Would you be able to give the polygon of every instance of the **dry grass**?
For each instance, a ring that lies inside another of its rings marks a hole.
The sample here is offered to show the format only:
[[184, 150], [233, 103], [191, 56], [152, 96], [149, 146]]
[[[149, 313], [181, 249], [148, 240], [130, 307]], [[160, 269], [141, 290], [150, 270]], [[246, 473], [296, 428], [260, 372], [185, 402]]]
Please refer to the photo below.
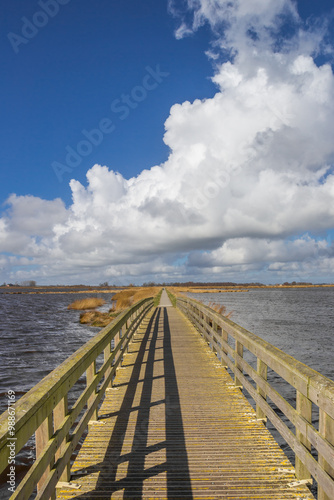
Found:
[[[136, 302], [144, 298], [155, 296], [160, 291], [160, 287], [137, 287], [124, 290], [118, 292], [111, 298], [112, 302], [112, 308], [107, 312], [102, 312], [91, 310], [80, 314], [80, 323], [92, 326], [100, 327], [104, 327], [106, 326], [125, 309], [129, 307]], [[87, 299], [76, 301], [68, 307], [72, 309], [93, 309], [106, 302], [102, 299], [93, 299]]]
[[80, 314], [80, 324], [87, 324], [91, 326], [104, 327], [108, 325], [119, 313], [115, 312], [114, 309], [110, 309], [109, 312], [90, 311], [85, 312]]
[[214, 310], [219, 314], [227, 318], [229, 318], [232, 316], [233, 312], [234, 311], [230, 311], [229, 313], [226, 312], [226, 308], [224, 305], [213, 302], [209, 302], [208, 307], [209, 307]]
[[90, 297], [92, 298], [88, 298], [75, 301], [73, 303], [69, 304], [68, 309], [83, 310], [90, 309], [94, 309], [104, 304], [105, 304], [105, 300], [100, 298]]
[[203, 294], [210, 293], [223, 293], [244, 292], [248, 292], [248, 289], [244, 288], [207, 288], [185, 287], [179, 286], [181, 287], [167, 287], [174, 295], [178, 295], [186, 293], [194, 293], [199, 294], [199, 293]]
[[160, 291], [161, 287], [137, 287], [129, 289], [116, 293], [111, 299], [114, 304], [116, 301], [115, 310], [120, 311], [129, 307], [138, 301], [142, 299], [155, 296]]

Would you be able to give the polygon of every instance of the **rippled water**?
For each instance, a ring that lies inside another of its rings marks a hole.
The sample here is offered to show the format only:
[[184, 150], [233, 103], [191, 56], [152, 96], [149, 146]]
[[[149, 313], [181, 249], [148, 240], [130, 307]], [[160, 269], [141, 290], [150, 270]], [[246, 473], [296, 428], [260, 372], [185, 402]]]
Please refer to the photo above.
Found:
[[[0, 354], [1, 358], [0, 373], [0, 390], [1, 396], [0, 408], [2, 412], [7, 405], [3, 396], [8, 389], [12, 389], [19, 395], [25, 393], [39, 381], [97, 333], [98, 329], [79, 324], [80, 311], [67, 309], [68, 305], [75, 300], [91, 297], [91, 293], [81, 294], [0, 294]], [[107, 301], [110, 308], [110, 299], [112, 294], [93, 294]]]
[[200, 300], [206, 304], [213, 302], [225, 305], [228, 312], [233, 311], [231, 320], [291, 355], [327, 377], [334, 379], [334, 288], [290, 288], [292, 289], [251, 289], [247, 292], [206, 294], [189, 294], [189, 296]]
[[[79, 324], [80, 311], [67, 309], [68, 305], [76, 300], [94, 296], [104, 299], [107, 303], [98, 310], [108, 310], [111, 306], [111, 297], [114, 293], [28, 294], [6, 293], [0, 292], [0, 388], [0, 414], [7, 408], [7, 390], [14, 390], [17, 399], [23, 395], [37, 383], [97, 333], [100, 329]], [[16, 458], [16, 475], [19, 480], [33, 462], [35, 455], [34, 439], [31, 439]], [[9, 498], [5, 475], [0, 476], [0, 500]]]

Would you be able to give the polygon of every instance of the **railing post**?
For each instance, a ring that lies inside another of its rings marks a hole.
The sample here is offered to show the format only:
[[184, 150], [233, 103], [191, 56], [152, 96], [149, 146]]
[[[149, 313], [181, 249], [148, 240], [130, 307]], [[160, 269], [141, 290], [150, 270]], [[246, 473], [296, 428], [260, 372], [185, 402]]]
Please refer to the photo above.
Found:
[[[120, 331], [118, 331], [114, 338], [114, 349], [116, 349], [120, 341]], [[116, 364], [121, 354], [120, 352], [118, 353], [117, 353], [114, 359], [114, 363]]]
[[[319, 431], [322, 436], [334, 447], [334, 421], [324, 410], [320, 409], [319, 412]], [[318, 462], [320, 466], [325, 470], [330, 477], [334, 479], [334, 468], [319, 454]], [[319, 485], [318, 494], [318, 500], [332, 500], [332, 497], [328, 496], [323, 489]]]
[[[239, 369], [242, 373], [242, 368], [239, 361], [237, 359], [237, 355], [240, 355], [238, 356], [243, 357], [243, 346], [241, 342], [237, 340], [235, 342], [235, 367]], [[235, 375], [235, 379], [234, 382], [235, 386], [241, 388], [243, 387], [241, 382], [237, 377], [237, 375]]]
[[[257, 358], [257, 372], [258, 374], [263, 380], [267, 381], [267, 366], [261, 359]], [[267, 420], [266, 416], [264, 412], [258, 404], [256, 404], [256, 416], [258, 420], [262, 420], [266, 421]], [[257, 392], [265, 401], [266, 399], [266, 392], [260, 388], [260, 387], [257, 383]]]
[[128, 352], [129, 344], [127, 343], [128, 339], [128, 334], [129, 332], [128, 331], [130, 322], [129, 318], [128, 320], [126, 320], [124, 327], [125, 331], [124, 335], [126, 338], [127, 347], [126, 348], [126, 352]]
[[[68, 398], [66, 394], [62, 400], [58, 404], [55, 408], [53, 413], [54, 423], [54, 427], [55, 431], [61, 427], [68, 412]], [[64, 470], [59, 478], [59, 481], [66, 482], [70, 482], [70, 463], [69, 461]], [[65, 447], [68, 440], [68, 436], [60, 445], [55, 457], [56, 461], [62, 456]]]
[[[36, 448], [36, 458], [38, 458], [43, 452], [53, 434], [53, 421], [52, 414], [50, 414], [39, 427], [35, 432]], [[54, 464], [53, 460], [49, 465], [44, 473], [41, 477], [37, 485], [37, 491], [40, 491], [44, 485], [48, 475], [50, 471]], [[53, 500], [55, 499], [55, 492], [50, 498]]]
[[[228, 343], [228, 334], [223, 328], [222, 333], [222, 353], [224, 353], [227, 357], [227, 351], [223, 344], [223, 342]], [[228, 368], [228, 366], [226, 362], [222, 356], [222, 365], [224, 368]]]
[[[111, 355], [111, 346], [110, 339], [107, 345], [104, 350], [104, 363], [106, 363], [109, 359]], [[112, 369], [111, 364], [110, 365], [107, 369], [105, 375], [105, 379], [107, 379], [108, 378], [110, 374]], [[112, 386], [112, 380], [110, 380], [107, 386], [107, 388], [111, 388]]]
[[[96, 374], [96, 362], [95, 359], [87, 369], [86, 373], [86, 377], [87, 387], [92, 383], [94, 378]], [[94, 390], [90, 397], [88, 399], [88, 407], [92, 405], [95, 401], [96, 391]], [[91, 417], [91, 421], [97, 421], [98, 419], [98, 413], [97, 409], [95, 409]]]
[[[312, 402], [305, 396], [297, 390], [296, 399], [296, 410], [300, 416], [304, 418], [307, 422], [312, 423]], [[295, 463], [296, 476], [298, 480], [306, 479], [310, 479], [311, 475], [307, 468], [296, 454]], [[301, 444], [311, 452], [311, 444], [307, 438], [296, 427], [296, 437]]]
[[[123, 347], [122, 347], [121, 348], [119, 352], [120, 361], [119, 366], [122, 366], [123, 360]], [[123, 325], [120, 329], [119, 334], [119, 340], [123, 339]], [[122, 340], [122, 345], [123, 346], [123, 342]], [[138, 314], [139, 316], [139, 312], [138, 310]]]
[[[218, 341], [218, 337], [221, 337], [221, 328], [214, 320], [212, 323], [212, 327], [216, 334], [215, 337], [216, 337], [215, 340], [216, 344], [221, 343], [219, 342]], [[214, 353], [217, 353], [217, 349], [212, 345], [212, 349]]]
[[[129, 329], [132, 323], [133, 314], [128, 319], [125, 324], [126, 333], [127, 341], [129, 338]], [[129, 352], [130, 343], [128, 342], [126, 349], [126, 352]]]
[[205, 322], [205, 329], [206, 333], [207, 341], [211, 350], [213, 350], [212, 337], [210, 321], [211, 321], [209, 316], [206, 314], [204, 318]]

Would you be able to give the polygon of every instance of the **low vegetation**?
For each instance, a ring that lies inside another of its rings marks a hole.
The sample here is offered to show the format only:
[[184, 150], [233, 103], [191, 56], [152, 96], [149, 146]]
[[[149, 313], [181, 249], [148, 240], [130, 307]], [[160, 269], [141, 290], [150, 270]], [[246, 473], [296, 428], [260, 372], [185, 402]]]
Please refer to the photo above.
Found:
[[166, 291], [171, 302], [174, 308], [175, 306], [176, 308], [176, 299], [175, 292], [173, 293], [168, 289], [166, 289]]
[[219, 314], [227, 318], [229, 318], [232, 316], [233, 312], [234, 311], [231, 311], [227, 313], [226, 308], [224, 305], [213, 302], [209, 302], [208, 307], [209, 307], [214, 310]]
[[105, 300], [100, 298], [92, 297], [88, 298], [82, 299], [81, 300], [77, 300], [70, 304], [69, 303], [68, 309], [83, 310], [90, 309], [94, 309], [101, 306], [105, 304]]
[[105, 327], [118, 316], [121, 312], [140, 300], [145, 298], [154, 297], [158, 300], [158, 295], [161, 291], [161, 287], [134, 287], [120, 291], [114, 294], [111, 299], [112, 305], [108, 312], [103, 312], [95, 310], [98, 307], [106, 303], [103, 299], [93, 298], [78, 300], [69, 305], [67, 309], [88, 310], [80, 314], [80, 323], [96, 327]]
[[154, 297], [154, 304], [153, 302], [154, 307], [157, 307], [160, 303], [160, 301], [163, 289], [161, 289], [158, 294]]
[[110, 309], [109, 312], [92, 311], [88, 311], [80, 314], [80, 323], [98, 327], [104, 327], [108, 325], [113, 319], [118, 316], [119, 312], [117, 312], [113, 309]]
[[112, 301], [115, 305], [115, 310], [119, 311], [123, 310], [132, 305], [138, 301], [142, 299], [156, 296], [160, 292], [161, 288], [159, 287], [136, 287], [124, 290], [117, 293], [112, 297]]

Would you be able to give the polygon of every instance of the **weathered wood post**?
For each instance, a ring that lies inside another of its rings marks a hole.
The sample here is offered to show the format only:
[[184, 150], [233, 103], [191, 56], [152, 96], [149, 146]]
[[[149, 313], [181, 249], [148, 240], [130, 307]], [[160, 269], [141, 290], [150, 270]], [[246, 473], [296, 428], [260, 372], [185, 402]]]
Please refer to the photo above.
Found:
[[[44, 420], [35, 433], [36, 447], [36, 458], [38, 458], [42, 455], [44, 450], [47, 445], [53, 434], [53, 418], [52, 413]], [[54, 464], [54, 460], [52, 460], [43, 474], [37, 484], [37, 491], [39, 492], [43, 487], [47, 479], [49, 473]], [[50, 498], [51, 500], [55, 500], [55, 492]]]
[[[118, 358], [118, 359], [120, 358], [119, 366], [121, 367], [123, 362], [123, 347], [121, 347], [119, 351]], [[123, 327], [121, 327], [119, 333], [119, 340], [120, 342], [123, 337]], [[123, 346], [123, 342], [122, 341], [121, 346]]]
[[[235, 361], [235, 367], [238, 368], [242, 373], [242, 367], [239, 360], [238, 360], [237, 356], [243, 357], [243, 345], [240, 341], [236, 340], [235, 343], [235, 357], [234, 355]], [[237, 375], [235, 375], [234, 379], [234, 383], [236, 387], [242, 388], [243, 387], [241, 382], [237, 377]]]
[[[216, 355], [217, 351], [217, 350], [214, 345], [214, 339], [216, 343], [217, 341], [218, 340], [214, 338], [216, 337], [214, 333], [211, 333], [210, 336], [212, 340], [211, 347], [211, 349]], [[210, 322], [212, 330], [216, 333], [217, 333], [217, 326], [216, 322], [212, 321]]]
[[[96, 374], [96, 361], [95, 359], [87, 369], [86, 374], [86, 381], [87, 387], [89, 387], [93, 381], [94, 378]], [[88, 399], [88, 407], [94, 403], [96, 394], [96, 390], [94, 390], [90, 397]], [[99, 410], [95, 409], [92, 415], [90, 420], [93, 421], [97, 421], [98, 419], [98, 411]]]
[[[300, 416], [304, 418], [307, 422], [312, 423], [312, 402], [305, 396], [297, 390], [296, 399], [296, 410]], [[311, 474], [307, 468], [296, 454], [295, 463], [296, 476], [298, 480], [306, 479], [311, 479]], [[299, 442], [306, 448], [311, 452], [311, 443], [302, 432], [298, 430], [298, 427], [296, 427], [296, 436]]]
[[[104, 350], [104, 363], [107, 363], [109, 360], [109, 365], [106, 371], [105, 375], [105, 379], [107, 379], [110, 375], [112, 369], [110, 360], [111, 352], [111, 346], [110, 339], [107, 345]], [[111, 388], [112, 386], [112, 380], [110, 380], [107, 386], [107, 388]]]
[[[125, 329], [126, 335], [127, 341], [129, 337], [129, 328], [132, 322], [132, 314], [128, 319], [125, 324]], [[127, 352], [129, 352], [129, 343], [130, 345], [129, 341], [127, 344], [126, 351]]]
[[212, 322], [208, 314], [205, 317], [205, 326], [206, 332], [208, 339], [208, 344], [211, 350], [213, 351], [213, 341], [212, 343], [213, 338], [212, 329], [211, 331], [212, 326]]
[[[55, 431], [61, 427], [65, 418], [68, 413], [68, 395], [66, 394], [62, 400], [58, 404], [55, 408], [53, 414], [54, 423], [54, 427]], [[70, 482], [70, 463], [69, 461], [59, 479], [59, 481], [64, 482]], [[56, 461], [63, 455], [69, 436], [67, 435], [66, 439], [64, 439], [57, 451], [55, 457]]]
[[[203, 325], [204, 328], [205, 324], [205, 315], [201, 310], [200, 312], [199, 310], [198, 315], [201, 321], [198, 322]], [[201, 335], [203, 335], [202, 332]]]
[[[264, 380], [267, 381], [267, 375], [268, 367], [261, 359], [257, 358], [257, 372], [260, 377]], [[266, 421], [267, 419], [265, 413], [261, 408], [260, 405], [256, 404], [256, 415], [258, 420]], [[266, 393], [257, 383], [256, 388], [257, 388], [257, 392], [265, 401], [266, 399]]]
[[[228, 334], [223, 328], [222, 331], [222, 353], [226, 355], [227, 358], [227, 350], [225, 346], [224, 348], [224, 343], [228, 344]], [[222, 365], [224, 368], [228, 368], [228, 366], [226, 361], [222, 356]]]
[[[114, 337], [114, 350], [116, 349], [119, 343], [120, 339], [120, 331], [118, 331], [116, 335]], [[117, 353], [115, 356], [114, 360], [114, 364], [116, 364], [119, 358], [120, 354], [121, 353]]]
[[[221, 346], [222, 329], [220, 325], [216, 322], [214, 320], [213, 324], [213, 328], [216, 334], [216, 343], [217, 343]], [[213, 348], [213, 350], [216, 354], [217, 353], [217, 349], [215, 348]]]
[[[329, 416], [324, 410], [320, 409], [319, 412], [319, 431], [322, 436], [334, 447], [334, 419]], [[334, 469], [324, 458], [319, 451], [319, 459], [318, 457], [319, 464], [327, 473], [334, 480]], [[318, 500], [332, 500], [333, 496], [326, 494], [319, 484], [318, 495]], [[333, 489], [333, 494], [334, 496], [334, 487]]]

